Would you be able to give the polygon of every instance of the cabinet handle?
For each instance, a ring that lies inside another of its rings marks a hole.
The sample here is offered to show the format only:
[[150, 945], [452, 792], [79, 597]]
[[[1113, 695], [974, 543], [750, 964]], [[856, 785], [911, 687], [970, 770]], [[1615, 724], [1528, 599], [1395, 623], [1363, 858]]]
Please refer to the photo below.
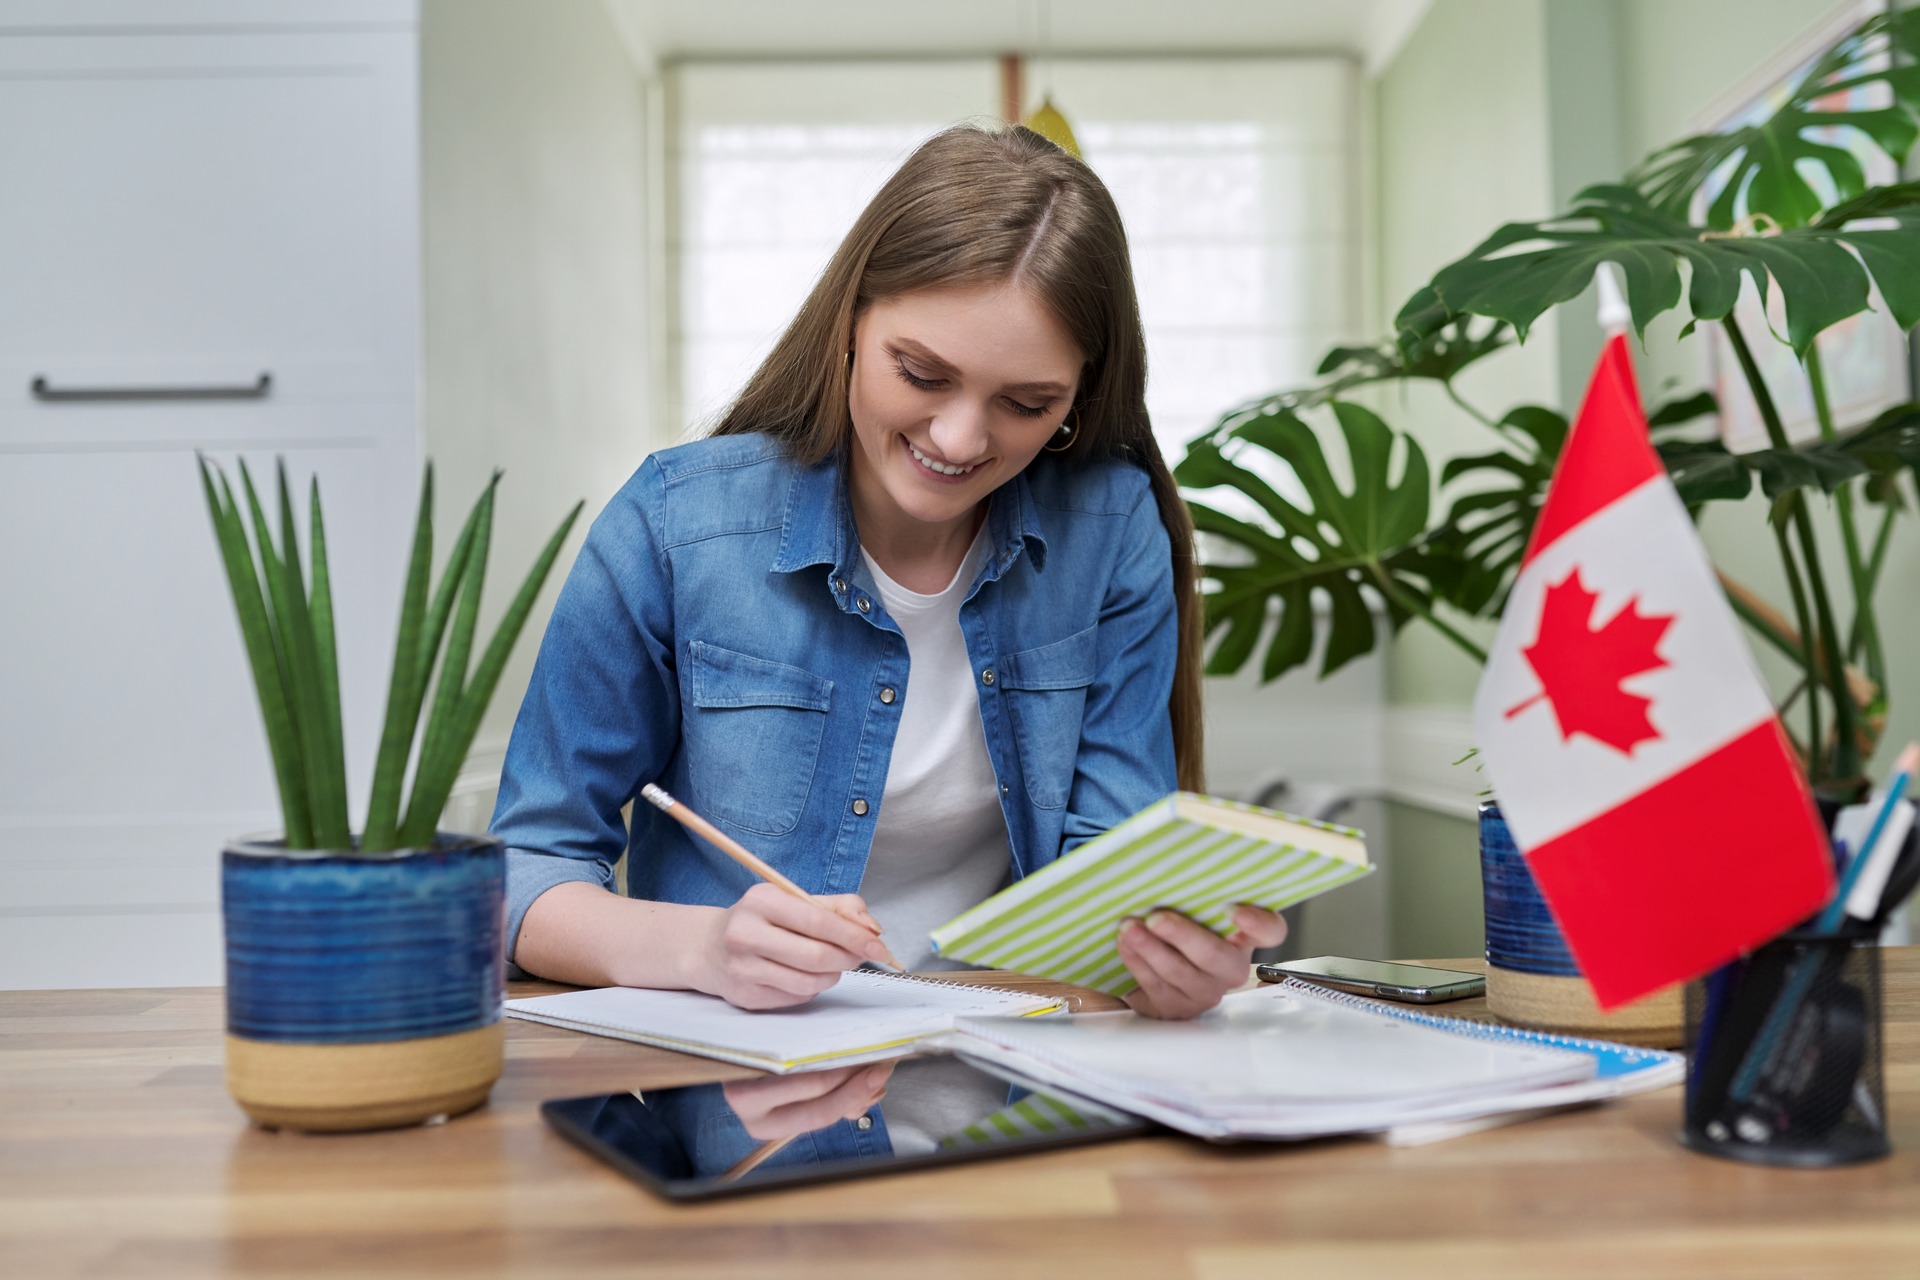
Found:
[[206, 386], [53, 387], [44, 375], [34, 377], [29, 387], [35, 399], [50, 402], [99, 401], [150, 401], [263, 399], [271, 392], [272, 374], [263, 371], [254, 383], [242, 385]]

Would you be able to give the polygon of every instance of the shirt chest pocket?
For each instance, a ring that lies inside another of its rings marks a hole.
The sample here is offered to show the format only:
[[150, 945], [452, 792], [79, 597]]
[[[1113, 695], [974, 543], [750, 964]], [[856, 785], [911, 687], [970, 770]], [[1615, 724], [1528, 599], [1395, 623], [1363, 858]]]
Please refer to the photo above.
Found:
[[803, 812], [819, 761], [833, 682], [797, 668], [694, 640], [689, 646], [690, 688], [682, 731], [688, 766], [698, 797], [697, 803], [712, 817], [749, 832], [778, 837], [794, 830]]
[[1002, 656], [998, 665], [1004, 704], [1011, 724], [1029, 801], [1040, 808], [1060, 808], [1068, 801], [1074, 776], [1087, 693], [1096, 671], [1096, 628], [1091, 627], [1050, 645]]

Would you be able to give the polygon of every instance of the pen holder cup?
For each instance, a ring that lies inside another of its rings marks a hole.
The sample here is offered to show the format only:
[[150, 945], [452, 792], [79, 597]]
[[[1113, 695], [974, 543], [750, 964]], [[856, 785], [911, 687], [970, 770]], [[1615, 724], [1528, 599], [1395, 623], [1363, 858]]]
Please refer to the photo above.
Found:
[[1883, 1072], [1880, 954], [1869, 929], [1835, 935], [1791, 932], [1689, 986], [1685, 1000], [1687, 1071], [1682, 1144], [1696, 1151], [1752, 1163], [1809, 1168], [1846, 1165], [1889, 1155]]

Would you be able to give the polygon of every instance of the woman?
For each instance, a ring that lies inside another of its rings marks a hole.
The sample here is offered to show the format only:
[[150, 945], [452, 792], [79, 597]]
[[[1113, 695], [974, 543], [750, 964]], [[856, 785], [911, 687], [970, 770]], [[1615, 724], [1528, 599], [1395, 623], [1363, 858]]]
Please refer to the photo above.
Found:
[[[557, 603], [509, 749], [494, 829], [509, 844], [509, 954], [523, 970], [569, 983], [698, 989], [753, 1009], [801, 1003], [880, 950], [860, 921], [877, 922], [908, 968], [935, 967], [926, 931], [1173, 789], [1200, 786], [1199, 631], [1190, 524], [1149, 429], [1142, 340], [1122, 223], [1093, 171], [1031, 132], [961, 127], [921, 146], [863, 212], [790, 326], [709, 439], [652, 455], [597, 520]], [[1123, 927], [1117, 945], [1140, 986], [1129, 1003], [1150, 1016], [1192, 1017], [1245, 979], [1251, 950], [1285, 936], [1278, 915], [1242, 907], [1229, 939], [1165, 911]], [[646, 805], [635, 808], [626, 898], [608, 890], [624, 844], [621, 807], [654, 780], [822, 899], [816, 906], [774, 891]]]

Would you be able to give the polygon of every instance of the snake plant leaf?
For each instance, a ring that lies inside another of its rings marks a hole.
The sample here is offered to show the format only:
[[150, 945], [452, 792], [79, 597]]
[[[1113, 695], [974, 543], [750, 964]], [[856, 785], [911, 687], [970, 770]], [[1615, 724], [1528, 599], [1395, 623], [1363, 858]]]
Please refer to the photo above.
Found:
[[418, 663], [421, 630], [424, 624], [432, 556], [433, 469], [430, 461], [425, 467], [406, 581], [404, 586], [381, 739], [377, 752], [361, 848], [366, 852], [386, 852], [398, 846], [399, 804], [407, 761], [412, 749], [424, 681]]
[[[197, 454], [205, 494], [239, 622], [268, 742], [288, 842], [296, 848], [313, 840], [298, 756], [298, 745], [275, 650], [271, 624], [260, 581], [260, 574], [226, 474]], [[218, 472], [219, 488], [213, 483]]]
[[[442, 571], [442, 577], [427, 613], [417, 657], [419, 678], [424, 696], [424, 686], [430, 675], [446, 630], [483, 511], [482, 503], [476, 502], [463, 524]], [[490, 487], [498, 484], [502, 473], [496, 470], [490, 480]]]
[[315, 648], [323, 737], [327, 754], [324, 763], [331, 792], [337, 792], [343, 828], [346, 821], [346, 778], [337, 649], [329, 563], [318, 477], [310, 476], [309, 517], [309, 542], [312, 565], [312, 581], [309, 609]]
[[[1408, 601], [1424, 606], [1431, 596], [1427, 582], [1408, 571], [1409, 548], [1425, 535], [1432, 480], [1424, 454], [1410, 437], [1398, 436], [1373, 413], [1353, 403], [1334, 401], [1330, 407], [1347, 449], [1352, 488], [1342, 489], [1314, 430], [1291, 409], [1249, 417], [1194, 441], [1173, 475], [1185, 489], [1233, 488], [1257, 504], [1268, 526], [1234, 516], [1201, 502], [1189, 501], [1198, 531], [1234, 547], [1240, 562], [1203, 567], [1208, 635], [1214, 637], [1207, 668], [1216, 675], [1240, 669], [1256, 650], [1271, 614], [1277, 612], [1261, 675], [1268, 681], [1310, 660], [1316, 637], [1315, 597], [1328, 604], [1321, 672], [1323, 677], [1372, 649], [1378, 640], [1371, 601], [1387, 601], [1390, 626], [1413, 616]], [[1247, 450], [1264, 452], [1293, 475], [1304, 500], [1286, 497], [1242, 463]]]
[[[1868, 20], [1816, 61], [1779, 108], [1764, 121], [1725, 132], [1685, 138], [1652, 154], [1628, 178], [1657, 207], [1674, 218], [1687, 218], [1702, 188], [1716, 182], [1720, 187], [1705, 216], [1706, 226], [1723, 231], [1750, 214], [1764, 213], [1783, 229], [1812, 224], [1826, 205], [1855, 198], [1868, 188], [1859, 158], [1834, 135], [1860, 134], [1897, 163], [1903, 161], [1920, 133], [1920, 69], [1911, 64], [1920, 56], [1920, 11], [1909, 8]], [[1883, 85], [1890, 103], [1874, 109], [1843, 109], [1832, 106], [1845, 91]]]
[[448, 736], [430, 769], [417, 778], [404, 837], [412, 844], [430, 843], [435, 827], [510, 655], [563, 544], [585, 505], [577, 503], [546, 543], [506, 609], [461, 695], [457, 717], [448, 729]]
[[1637, 190], [1614, 184], [1583, 189], [1569, 213], [1547, 221], [1509, 224], [1435, 276], [1429, 288], [1416, 294], [1396, 317], [1406, 343], [1424, 339], [1425, 329], [1469, 314], [1504, 320], [1523, 339], [1539, 314], [1584, 292], [1601, 262], [1612, 262], [1623, 270], [1633, 327], [1641, 333], [1655, 317], [1685, 303], [1691, 322], [1724, 320], [1737, 302], [1742, 275], [1752, 279], [1763, 297], [1772, 286], [1783, 294], [1790, 344], [1803, 357], [1820, 331], [1869, 307], [1870, 269], [1893, 316], [1904, 328], [1920, 322], [1920, 182], [1879, 189], [1861, 201], [1829, 211], [1819, 222], [1768, 236], [1702, 236], [1697, 229], [1651, 205]]
[[297, 829], [290, 824], [286, 837], [289, 848], [318, 848], [319, 836], [308, 756], [308, 730], [305, 721], [306, 713], [292, 653], [289, 626], [291, 607], [284, 565], [274, 543], [268, 521], [244, 458], [237, 461], [260, 562], [277, 670], [290, 723], [298, 811], [302, 819]]
[[276, 466], [281, 532], [281, 565], [282, 589], [278, 601], [282, 634], [288, 654], [301, 735], [302, 756], [313, 813], [314, 837], [318, 847], [334, 850], [350, 849], [351, 839], [346, 807], [344, 775], [333, 768], [333, 754], [326, 725], [338, 717], [337, 708], [331, 717], [324, 704], [326, 692], [298, 543], [296, 519], [283, 458]]
[[402, 840], [409, 840], [424, 824], [429, 841], [440, 811], [439, 805], [426, 814], [422, 789], [431, 790], [431, 780], [448, 768], [457, 769], [458, 759], [449, 760], [458, 720], [461, 697], [465, 689], [490, 545], [493, 514], [500, 473], [496, 471], [472, 511], [473, 536], [463, 560], [452, 627], [440, 666], [406, 817], [402, 822]]

